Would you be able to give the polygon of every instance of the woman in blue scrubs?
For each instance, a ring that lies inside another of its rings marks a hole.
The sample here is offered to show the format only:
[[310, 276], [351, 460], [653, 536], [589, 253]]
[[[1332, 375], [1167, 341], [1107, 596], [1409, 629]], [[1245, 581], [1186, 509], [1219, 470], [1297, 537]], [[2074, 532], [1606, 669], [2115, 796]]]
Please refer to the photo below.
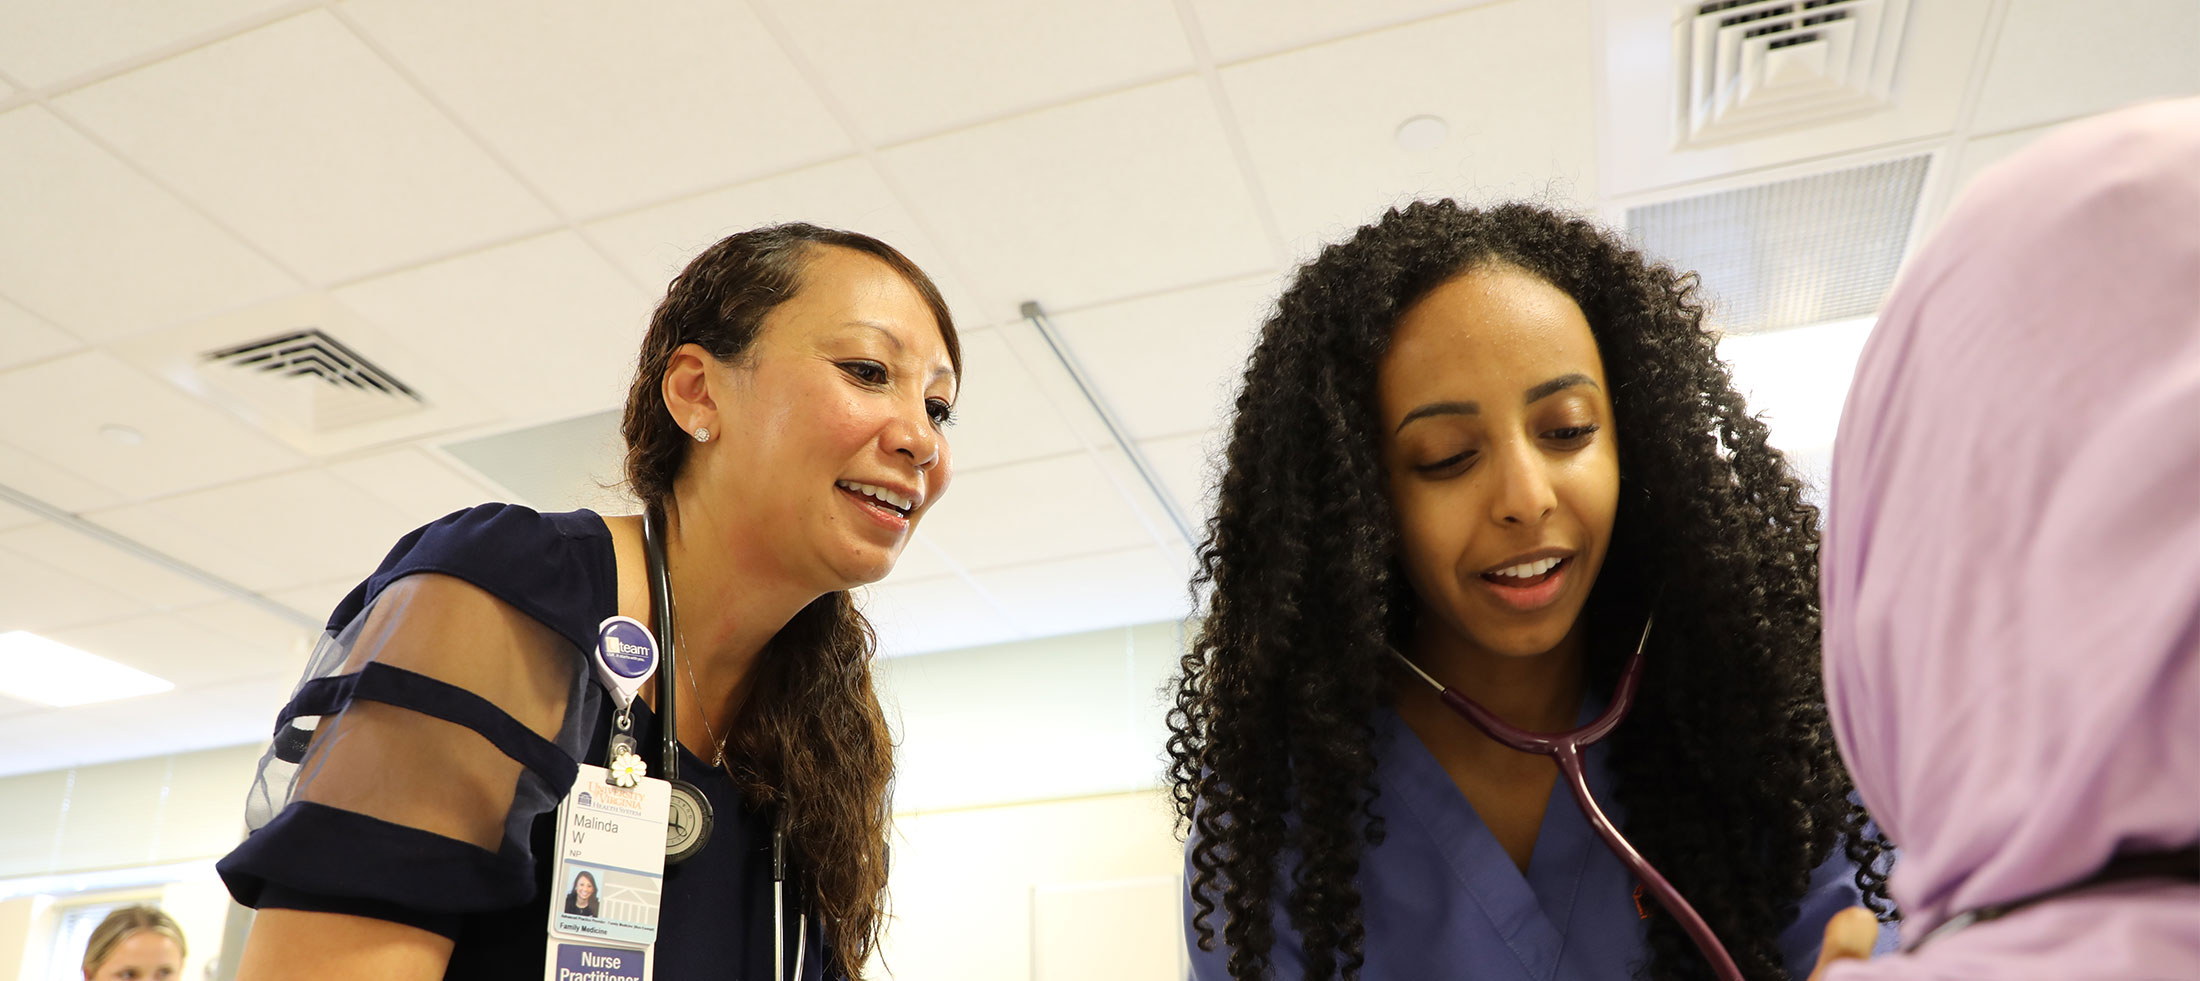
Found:
[[1180, 678], [1170, 748], [1176, 805], [1187, 828], [1188, 930], [1195, 978], [1589, 979], [1710, 977], [1709, 969], [1680, 926], [1599, 841], [1546, 758], [1506, 749], [1456, 715], [1394, 661], [1393, 649], [1516, 727], [1564, 730], [1594, 719], [1649, 622], [1644, 679], [1631, 716], [1587, 756], [1588, 785], [1631, 841], [1700, 912], [1750, 979], [1808, 975], [1827, 918], [1862, 900], [1885, 912], [1886, 843], [1867, 824], [1834, 748], [1819, 680], [1816, 511], [1733, 387], [1702, 324], [1694, 279], [1653, 262], [1590, 223], [1522, 204], [1477, 211], [1446, 201], [1397, 209], [1303, 267], [1266, 325], [1239, 398], [1216, 515], [1200, 554], [1207, 616]]

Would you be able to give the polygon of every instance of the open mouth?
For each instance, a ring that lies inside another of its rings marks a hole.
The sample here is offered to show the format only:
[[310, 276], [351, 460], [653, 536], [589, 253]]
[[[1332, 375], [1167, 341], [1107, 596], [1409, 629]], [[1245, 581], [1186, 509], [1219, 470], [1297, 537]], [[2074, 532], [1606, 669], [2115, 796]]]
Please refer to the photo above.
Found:
[[889, 488], [846, 480], [836, 481], [836, 487], [856, 497], [867, 505], [903, 518], [908, 517], [914, 507], [915, 501]]
[[1571, 560], [1567, 558], [1552, 557], [1522, 563], [1482, 574], [1484, 580], [1496, 585], [1512, 588], [1531, 588], [1548, 581], [1557, 575]]

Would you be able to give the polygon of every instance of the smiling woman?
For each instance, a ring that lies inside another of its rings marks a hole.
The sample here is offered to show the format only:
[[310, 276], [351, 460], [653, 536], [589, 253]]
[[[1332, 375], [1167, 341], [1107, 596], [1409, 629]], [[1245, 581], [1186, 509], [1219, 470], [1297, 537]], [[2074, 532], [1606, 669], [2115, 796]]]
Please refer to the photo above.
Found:
[[1177, 808], [1187, 827], [1188, 932], [1195, 978], [1692, 978], [1706, 967], [1678, 921], [1600, 841], [1548, 758], [1512, 750], [1453, 713], [1397, 656], [1516, 728], [1556, 733], [1600, 716], [1630, 651], [1642, 645], [1644, 665], [1632, 715], [1581, 759], [1587, 786], [1634, 845], [1700, 913], [1750, 979], [1807, 973], [1827, 918], [1864, 896], [1884, 905], [1884, 842], [1867, 829], [1832, 745], [1817, 673], [1816, 514], [1734, 389], [1701, 323], [1692, 283], [1583, 221], [1522, 204], [1476, 211], [1445, 201], [1397, 209], [1306, 265], [1281, 299], [1248, 366], [1201, 569], [1211, 592], [1202, 632], [1183, 661], [1170, 747]]
[[[253, 833], [219, 867], [238, 901], [259, 908], [239, 978], [534, 978], [561, 963], [625, 972], [647, 961], [656, 977], [771, 977], [858, 978], [877, 941], [886, 868], [890, 739], [871, 681], [872, 633], [846, 591], [888, 575], [917, 524], [947, 489], [952, 468], [946, 436], [962, 370], [954, 326], [935, 286], [897, 250], [863, 235], [795, 224], [737, 234], [705, 250], [672, 284], [645, 337], [624, 418], [628, 480], [646, 515], [547, 514], [496, 503], [456, 513], [408, 535], [337, 609], [279, 728], [249, 805]], [[579, 845], [591, 836], [633, 846], [612, 859]]]

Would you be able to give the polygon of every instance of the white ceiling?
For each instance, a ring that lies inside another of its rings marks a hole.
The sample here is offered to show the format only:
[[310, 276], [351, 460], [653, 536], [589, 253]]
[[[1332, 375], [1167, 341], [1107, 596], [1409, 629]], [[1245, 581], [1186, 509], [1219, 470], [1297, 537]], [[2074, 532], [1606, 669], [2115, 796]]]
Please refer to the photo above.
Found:
[[[1292, 263], [1394, 204], [1418, 196], [1527, 197], [1615, 216], [1628, 205], [1904, 154], [1936, 154], [1922, 226], [1979, 170], [2057, 122], [2159, 95], [2200, 92], [2200, 2], [2184, 0], [1914, 0], [1895, 109], [1736, 146], [1676, 154], [1661, 134], [1676, 2], [1665, 0], [1121, 0], [1105, 3], [662, 0], [613, 6], [590, 0], [80, 0], [0, 4], [0, 481], [60, 517], [0, 502], [0, 631], [30, 629], [175, 681], [173, 693], [63, 710], [0, 699], [0, 774], [257, 739], [295, 676], [312, 623], [407, 529], [461, 506], [515, 496], [441, 447], [615, 409], [650, 305], [689, 255], [726, 232], [786, 218], [852, 227], [893, 241], [940, 279], [966, 335], [956, 489], [870, 603], [890, 655], [1177, 617], [1186, 611], [1186, 543], [1017, 305], [1039, 299], [1182, 513], [1198, 522], [1242, 355]], [[426, 409], [351, 438], [302, 443], [207, 395], [188, 373], [188, 353], [264, 334], [306, 312], [423, 393]], [[1432, 150], [1404, 150], [1392, 133], [1419, 115], [1442, 117], [1450, 135]], [[1838, 394], [1845, 369], [1775, 352], [1749, 361], [1824, 374], [1803, 390]], [[89, 524], [175, 561], [166, 565], [82, 530]], [[100, 435], [116, 424], [143, 434], [135, 446]], [[575, 451], [606, 480], [603, 453]]]

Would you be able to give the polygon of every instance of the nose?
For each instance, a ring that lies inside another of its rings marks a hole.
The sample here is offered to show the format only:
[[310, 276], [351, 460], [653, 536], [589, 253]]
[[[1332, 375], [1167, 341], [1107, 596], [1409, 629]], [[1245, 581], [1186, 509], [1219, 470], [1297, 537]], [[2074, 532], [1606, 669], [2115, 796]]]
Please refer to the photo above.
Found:
[[1545, 458], [1527, 440], [1515, 440], [1495, 455], [1494, 477], [1497, 482], [1491, 501], [1491, 517], [1494, 522], [1509, 525], [1535, 525], [1548, 518], [1555, 509], [1556, 499]]
[[907, 412], [899, 413], [885, 435], [886, 449], [913, 462], [920, 471], [929, 470], [940, 461], [944, 440], [937, 428], [932, 424], [927, 406], [920, 400], [916, 405], [914, 418]]

